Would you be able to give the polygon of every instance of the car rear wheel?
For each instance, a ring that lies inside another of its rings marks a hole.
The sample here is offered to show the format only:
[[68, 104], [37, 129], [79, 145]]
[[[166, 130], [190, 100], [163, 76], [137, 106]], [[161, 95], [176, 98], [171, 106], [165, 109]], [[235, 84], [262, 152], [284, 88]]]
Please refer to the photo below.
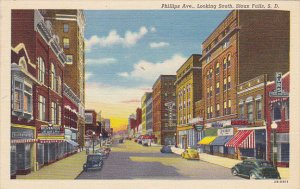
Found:
[[232, 175], [235, 176], [239, 175], [238, 174], [237, 170], [235, 169], [232, 170]]

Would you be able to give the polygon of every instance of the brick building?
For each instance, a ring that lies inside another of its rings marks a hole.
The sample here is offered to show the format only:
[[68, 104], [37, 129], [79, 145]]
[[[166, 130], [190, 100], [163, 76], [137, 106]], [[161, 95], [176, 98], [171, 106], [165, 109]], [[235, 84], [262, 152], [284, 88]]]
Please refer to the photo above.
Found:
[[289, 30], [290, 26], [289, 19], [290, 19], [289, 12], [285, 11], [261, 10], [234, 10], [226, 17], [202, 44], [202, 56], [201, 60], [203, 71], [202, 70], [203, 86], [203, 97], [205, 100], [205, 124], [206, 128], [219, 128], [224, 126], [231, 125], [231, 119], [238, 118], [237, 85], [263, 74], [267, 74], [267, 76], [273, 76], [275, 72], [280, 71], [285, 72], [289, 70]]
[[147, 98], [148, 100], [150, 96], [151, 98], [152, 93], [148, 92], [144, 93], [144, 94], [141, 99], [142, 117], [142, 135], [145, 135], [147, 132], [146, 124], [147, 122], [147, 108], [146, 110], [147, 104]]
[[177, 111], [177, 138], [178, 146], [185, 149], [189, 146], [195, 146], [197, 142], [201, 139], [201, 131], [195, 130], [195, 125], [197, 121], [195, 120], [204, 119], [199, 117], [200, 115], [196, 116], [196, 102], [200, 100], [202, 96], [202, 89], [201, 84], [202, 84], [201, 71], [201, 64], [199, 60], [201, 57], [201, 55], [193, 54], [188, 59], [177, 71], [175, 86], [176, 86], [176, 93], [177, 99], [176, 103]]
[[98, 125], [97, 120], [97, 112], [94, 110], [85, 110], [85, 133], [86, 137], [91, 137], [93, 135], [97, 135], [95, 136], [99, 137], [101, 132], [101, 127]]
[[146, 106], [146, 134], [151, 135], [152, 135], [153, 129], [153, 118], [152, 103], [152, 93], [150, 93], [145, 100]]
[[175, 104], [176, 100], [174, 83], [176, 79], [176, 75], [160, 75], [154, 84], [152, 90], [153, 90], [152, 94], [153, 104], [153, 133], [157, 139], [157, 143], [162, 145], [167, 144], [175, 144], [176, 122], [176, 108]]
[[84, 144], [84, 135], [85, 127], [84, 119], [85, 97], [85, 49], [84, 40], [85, 22], [85, 18], [83, 10], [68, 10], [61, 9], [57, 10], [42, 10], [45, 20], [51, 21], [52, 28], [58, 37], [58, 39], [62, 45], [64, 52], [66, 55], [67, 60], [65, 64], [64, 81], [67, 85], [74, 93], [79, 98], [78, 109], [78, 124], [77, 128], [79, 132], [77, 137], [80, 145], [83, 146]]

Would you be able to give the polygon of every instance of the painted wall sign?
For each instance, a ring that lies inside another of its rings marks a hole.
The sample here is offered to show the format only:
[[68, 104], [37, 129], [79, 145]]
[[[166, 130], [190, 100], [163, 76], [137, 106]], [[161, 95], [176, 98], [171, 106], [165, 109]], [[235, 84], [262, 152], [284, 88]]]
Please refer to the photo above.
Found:
[[249, 123], [247, 119], [232, 119], [231, 121], [231, 125], [249, 125]]
[[34, 130], [32, 129], [21, 128], [11, 127], [11, 138], [12, 140], [19, 139], [34, 139]]

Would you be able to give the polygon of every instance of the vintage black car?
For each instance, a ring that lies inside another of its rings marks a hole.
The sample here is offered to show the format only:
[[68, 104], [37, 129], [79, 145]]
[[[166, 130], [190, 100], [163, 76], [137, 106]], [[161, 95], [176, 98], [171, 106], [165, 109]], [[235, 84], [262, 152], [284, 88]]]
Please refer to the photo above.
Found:
[[83, 166], [83, 170], [86, 171], [93, 169], [92, 170], [102, 169], [103, 165], [103, 163], [102, 154], [97, 153], [95, 154], [90, 154], [87, 156], [87, 160], [85, 164]]
[[161, 153], [172, 153], [171, 147], [166, 145], [165, 145], [161, 148], [160, 152], [161, 150]]
[[275, 167], [273, 167], [271, 163], [265, 160], [251, 159], [247, 159], [242, 162], [237, 164], [233, 167], [232, 167], [231, 171], [234, 176], [238, 175], [246, 177], [250, 179], [280, 179], [280, 175], [278, 171]]

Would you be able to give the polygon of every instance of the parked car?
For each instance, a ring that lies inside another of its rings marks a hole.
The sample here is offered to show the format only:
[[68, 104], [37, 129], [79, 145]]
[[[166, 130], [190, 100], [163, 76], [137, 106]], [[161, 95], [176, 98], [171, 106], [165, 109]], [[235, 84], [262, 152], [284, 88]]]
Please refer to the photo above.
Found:
[[101, 148], [95, 151], [96, 153], [101, 155], [102, 159], [107, 159], [109, 155], [110, 151], [106, 150], [104, 149], [106, 148]]
[[89, 171], [87, 170], [94, 169], [95, 170], [100, 169], [98, 170], [102, 169], [103, 165], [103, 162], [102, 155], [98, 153], [94, 154], [90, 154], [87, 156], [87, 160], [85, 164], [84, 162], [83, 169], [85, 171]]
[[199, 160], [199, 154], [197, 150], [190, 148], [186, 149], [181, 155], [182, 158], [188, 159]]
[[123, 139], [119, 139], [119, 143], [123, 143]]
[[144, 136], [139, 136], [137, 139], [137, 143], [140, 144], [142, 144], [142, 137]]
[[171, 147], [166, 145], [165, 145], [160, 149], [161, 153], [172, 153]]
[[238, 175], [246, 177], [250, 179], [279, 179], [281, 178], [279, 173], [277, 169], [269, 162], [265, 160], [253, 159], [247, 159], [242, 162], [237, 164], [233, 167], [232, 166], [231, 172], [234, 176]]

